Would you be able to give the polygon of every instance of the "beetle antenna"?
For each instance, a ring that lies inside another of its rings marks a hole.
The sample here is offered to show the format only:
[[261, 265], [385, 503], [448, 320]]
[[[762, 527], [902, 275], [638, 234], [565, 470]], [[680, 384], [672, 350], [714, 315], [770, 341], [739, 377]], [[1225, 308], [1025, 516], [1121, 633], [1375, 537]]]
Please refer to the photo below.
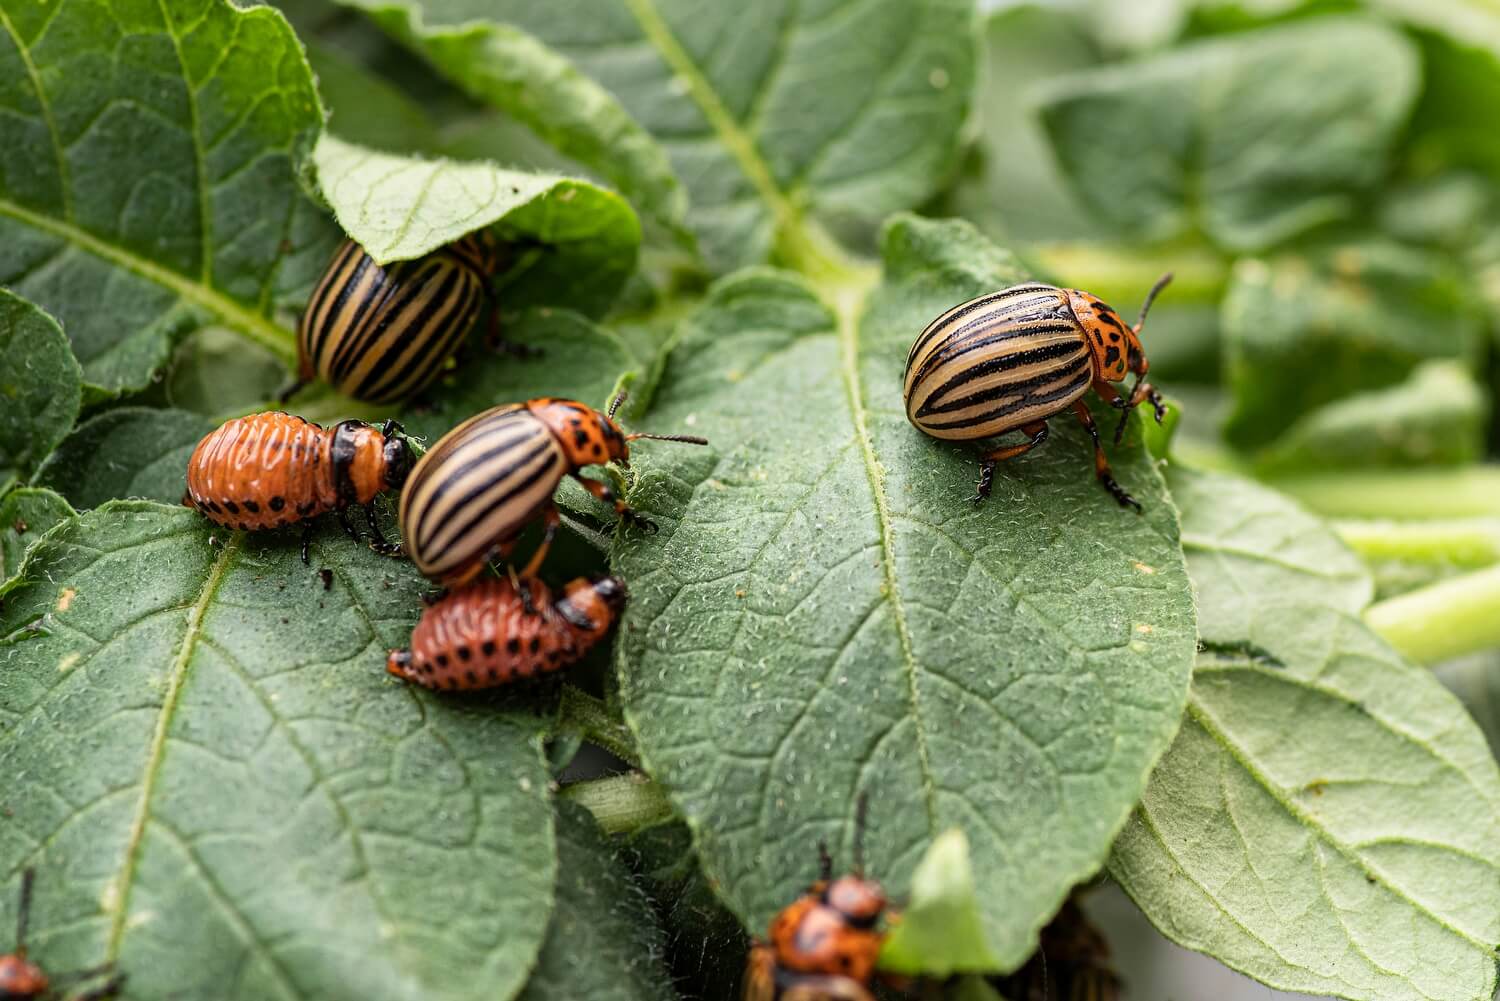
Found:
[[608, 408], [607, 415], [612, 421], [620, 407], [626, 399], [628, 395], [628, 390], [622, 389], [613, 399]]
[[863, 877], [864, 871], [863, 843], [866, 827], [868, 807], [867, 793], [861, 792], [857, 798], [854, 821], [853, 852], [854, 873], [858, 876]]
[[1139, 318], [1134, 330], [1138, 334], [1154, 301], [1158, 295], [1173, 279], [1173, 272], [1165, 272], [1156, 282], [1148, 292], [1143, 302]]
[[15, 954], [24, 960], [26, 953], [26, 941], [35, 872], [34, 868], [28, 867], [22, 874], [18, 912], [16, 940], [17, 944]]
[[832, 880], [833, 861], [828, 851], [826, 841], [820, 840], [818, 844], [819, 864], [819, 881], [826, 883]]
[[626, 441], [631, 441], [639, 439], [648, 439], [678, 442], [699, 445], [709, 445], [708, 439], [699, 436], [683, 435], [671, 435], [644, 433], [633, 433], [625, 436]]

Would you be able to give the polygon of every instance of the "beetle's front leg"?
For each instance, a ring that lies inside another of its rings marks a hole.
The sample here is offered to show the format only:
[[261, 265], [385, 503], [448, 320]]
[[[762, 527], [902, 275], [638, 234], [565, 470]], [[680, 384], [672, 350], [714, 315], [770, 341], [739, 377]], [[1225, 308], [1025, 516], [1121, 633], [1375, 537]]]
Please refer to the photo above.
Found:
[[654, 522], [639, 515], [617, 496], [612, 487], [606, 483], [573, 473], [573, 478], [588, 492], [605, 503], [612, 505], [622, 520], [629, 524], [637, 526], [651, 534], [656, 534], [658, 527]]

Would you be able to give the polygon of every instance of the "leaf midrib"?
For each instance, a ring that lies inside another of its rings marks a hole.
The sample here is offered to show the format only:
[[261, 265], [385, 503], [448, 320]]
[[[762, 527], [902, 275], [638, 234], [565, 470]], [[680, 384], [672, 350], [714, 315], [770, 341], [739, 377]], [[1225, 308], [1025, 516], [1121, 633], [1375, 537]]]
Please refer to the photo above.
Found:
[[1352, 848], [1334, 835], [1322, 824], [1290, 799], [1278, 783], [1273, 782], [1219, 724], [1211, 712], [1200, 702], [1195, 693], [1190, 691], [1186, 714], [1284, 810], [1305, 830], [1324, 841], [1354, 866], [1392, 895], [1424, 915], [1440, 927], [1473, 946], [1484, 954], [1494, 956], [1494, 949], [1490, 944], [1482, 942], [1433, 911], [1429, 906], [1412, 898], [1401, 888], [1392, 883], [1386, 875], [1370, 865]]
[[141, 846], [150, 816], [150, 805], [165, 754], [168, 732], [176, 711], [186, 674], [201, 633], [204, 615], [220, 586], [234, 555], [238, 553], [244, 538], [241, 533], [233, 533], [211, 566], [197, 599], [189, 611], [180, 648], [171, 668], [167, 688], [148, 750], [137, 808], [125, 847], [123, 866], [114, 886], [115, 909], [111, 921], [105, 957], [112, 962], [118, 960]]

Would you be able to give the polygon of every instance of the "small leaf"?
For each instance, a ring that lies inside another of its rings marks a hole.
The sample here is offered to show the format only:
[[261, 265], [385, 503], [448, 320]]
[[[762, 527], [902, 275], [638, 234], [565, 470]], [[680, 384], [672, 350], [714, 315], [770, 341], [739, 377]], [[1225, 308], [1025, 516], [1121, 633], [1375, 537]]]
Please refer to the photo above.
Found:
[[830, 289], [841, 309], [831, 310], [806, 283], [778, 272], [752, 271], [721, 281], [685, 326], [642, 427], [706, 435], [707, 450], [645, 442], [631, 458], [637, 477], [629, 499], [662, 526], [658, 535], [619, 534], [613, 563], [632, 589], [618, 644], [624, 705], [648, 771], [665, 785], [693, 829], [706, 871], [747, 927], [756, 930], [806, 886], [816, 872], [815, 843], [824, 839], [847, 866], [857, 797], [870, 794], [868, 870], [899, 899], [930, 841], [956, 825], [970, 838], [987, 946], [1002, 965], [1019, 965], [1071, 886], [1096, 870], [1178, 722], [1196, 633], [1172, 507], [1135, 434], [1111, 454], [1117, 474], [1144, 502], [1144, 516], [1120, 508], [1094, 480], [1087, 436], [1070, 413], [1061, 416], [1046, 447], [997, 469], [995, 495], [981, 508], [969, 504], [977, 466], [973, 449], [925, 437], [906, 421], [901, 396], [902, 359], [924, 324], [953, 304], [1025, 277], [1011, 258], [965, 225], [901, 217], [887, 229], [885, 282], [862, 304], [863, 272]]
[[1096, 215], [1134, 236], [1160, 240], [1195, 231], [1230, 250], [1253, 250], [1273, 245], [1319, 224], [1351, 215], [1359, 192], [1382, 180], [1391, 147], [1416, 95], [1420, 74], [1414, 47], [1397, 32], [1373, 20], [1326, 18], [1179, 46], [1168, 53], [1060, 79], [1048, 87], [1039, 109], [1064, 170]]
[[975, 888], [967, 838], [960, 829], [950, 830], [934, 839], [912, 875], [908, 903], [894, 924], [880, 955], [880, 969], [894, 972], [945, 977], [961, 972], [994, 971], [1000, 966], [986, 944]]
[[717, 273], [768, 259], [780, 235], [797, 238], [804, 215], [835, 228], [871, 228], [890, 212], [915, 206], [937, 190], [955, 165], [960, 128], [968, 109], [974, 72], [976, 22], [970, 0], [877, 0], [856, 5], [703, 4], [687, 0], [558, 0], [541, 6], [529, 0], [428, 0], [403, 4], [361, 0], [473, 95], [515, 114], [570, 155], [613, 180], [633, 199], [649, 191], [642, 212], [662, 203], [661, 150], [691, 196], [688, 218], [709, 268]]
[[[384, 673], [384, 651], [406, 641], [428, 585], [404, 562], [378, 557], [328, 525], [313, 539], [311, 567], [299, 561], [296, 533], [233, 534], [180, 507], [116, 500], [65, 524], [34, 547], [0, 607], [0, 772], [28, 777], [24, 788], [8, 788], [0, 873], [36, 863], [39, 875], [32, 929], [36, 957], [51, 969], [74, 969], [116, 959], [134, 997], [247, 1001], [372, 998], [485, 1001], [517, 992], [534, 963], [552, 906], [556, 870], [551, 809], [539, 738], [545, 722], [526, 699], [439, 698], [395, 682]], [[0, 892], [0, 924], [13, 921], [14, 891]]]
[[35, 483], [57, 491], [80, 510], [92, 509], [113, 498], [135, 498], [179, 504], [186, 488], [185, 473], [190, 456], [200, 440], [217, 426], [216, 421], [183, 411], [124, 407], [106, 412], [83, 423], [58, 448], [36, 473]]
[[16, 295], [0, 287], [0, 416], [0, 495], [17, 479], [26, 477], [68, 433], [79, 412], [81, 397], [81, 370], [57, 322], [45, 312]]
[[[1330, 532], [1314, 532], [1298, 508], [1235, 478], [1172, 470], [1170, 482], [1181, 505], [1190, 572], [1200, 593], [1200, 627], [1209, 643], [1198, 661], [1185, 724], [1116, 845], [1110, 871], [1163, 934], [1281, 990], [1385, 1001], [1489, 998], [1496, 988], [1494, 943], [1500, 940], [1500, 773], [1482, 735], [1454, 698], [1427, 672], [1403, 662], [1351, 614], [1363, 603], [1367, 582], [1338, 583], [1338, 543]], [[1278, 546], [1252, 550], [1237, 523], [1246, 518], [1269, 527], [1282, 517], [1303, 526]]]
[[1268, 446], [1300, 418], [1319, 407], [1361, 391], [1393, 386], [1408, 377], [1423, 360], [1455, 359], [1474, 365], [1483, 337], [1482, 318], [1462, 276], [1437, 255], [1384, 243], [1366, 243], [1274, 257], [1268, 260], [1246, 259], [1238, 263], [1223, 304], [1227, 381], [1234, 402], [1223, 433], [1237, 447], [1252, 449]]
[[293, 349], [291, 332], [270, 318], [274, 308], [305, 288], [328, 259], [330, 228], [298, 189], [294, 166], [321, 126], [322, 114], [301, 48], [282, 15], [267, 6], [242, 9], [222, 0], [122, 8], [89, 0], [13, 6], [0, 34], [0, 76], [15, 83], [11, 113], [0, 119], [0, 144], [18, 156], [0, 178], [0, 281], [58, 316], [91, 385], [90, 400], [145, 387], [182, 337], [208, 322], [219, 322], [290, 359]]
[[557, 804], [556, 831], [558, 853], [556, 903], [536, 967], [520, 996], [520, 1001], [667, 1001], [676, 997], [661, 961], [664, 943], [649, 901], [635, 884], [586, 810], [565, 802]]
[[1377, 466], [1456, 465], [1475, 462], [1483, 457], [1490, 407], [1486, 393], [1464, 365], [1450, 361], [1437, 361], [1420, 364], [1405, 381], [1388, 388], [1360, 393], [1329, 403], [1303, 416], [1257, 458], [1256, 470], [1269, 475], [1307, 470], [1328, 471], [1340, 468]]
[[[510, 311], [531, 304], [564, 304], [595, 315], [606, 310], [635, 266], [641, 235], [639, 222], [628, 204], [617, 195], [583, 180], [503, 169], [490, 163], [415, 158], [361, 148], [325, 133], [313, 151], [320, 187], [343, 229], [379, 263], [418, 258], [480, 228], [496, 225], [503, 240], [518, 240], [519, 272], [500, 294], [502, 307]], [[529, 262], [525, 250], [529, 241], [544, 244]]]
[[18, 571], [25, 553], [51, 528], [58, 523], [74, 517], [76, 513], [63, 497], [47, 489], [23, 487], [11, 491], [0, 498], [0, 583], [4, 583]]

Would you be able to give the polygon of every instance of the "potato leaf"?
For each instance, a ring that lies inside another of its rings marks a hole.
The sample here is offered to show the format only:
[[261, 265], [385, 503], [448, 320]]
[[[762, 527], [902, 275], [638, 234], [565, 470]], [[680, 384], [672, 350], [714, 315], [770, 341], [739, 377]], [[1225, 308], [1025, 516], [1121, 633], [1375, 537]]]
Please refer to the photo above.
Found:
[[344, 230], [380, 263], [417, 258], [480, 228], [495, 225], [502, 240], [516, 245], [501, 281], [509, 281], [501, 295], [502, 308], [513, 309], [537, 303], [563, 303], [596, 315], [608, 307], [633, 269], [641, 236], [639, 222], [627, 202], [612, 192], [582, 180], [503, 169], [491, 163], [416, 158], [364, 149], [325, 133], [314, 152], [319, 185]]
[[79, 413], [82, 372], [61, 329], [50, 315], [13, 293], [0, 288], [0, 495], [18, 479], [26, 477], [68, 433]]
[[1207, 644], [1196, 667], [1185, 723], [1114, 849], [1111, 872], [1164, 934], [1279, 989], [1355, 999], [1473, 999], [1491, 996], [1496, 986], [1495, 942], [1500, 941], [1500, 772], [1483, 736], [1456, 700], [1428, 672], [1405, 663], [1354, 617], [1367, 599], [1369, 585], [1333, 536], [1280, 496], [1233, 477], [1174, 470], [1168, 479], [1182, 511], [1185, 550], [1200, 597], [1200, 625]]
[[901, 218], [886, 230], [884, 276], [860, 316], [861, 291], [877, 276], [856, 272], [819, 292], [785, 273], [754, 271], [723, 280], [684, 327], [643, 425], [707, 435], [708, 450], [643, 442], [631, 463], [640, 473], [630, 498], [662, 526], [658, 536], [621, 535], [613, 561], [633, 591], [618, 644], [624, 703], [647, 769], [665, 785], [694, 830], [707, 873], [748, 928], [759, 929], [815, 875], [820, 838], [849, 866], [856, 799], [870, 795], [868, 865], [899, 899], [933, 838], [958, 826], [970, 841], [986, 943], [1000, 965], [1018, 966], [1071, 886], [1097, 869], [1179, 721], [1195, 635], [1172, 505], [1135, 435], [1114, 454], [1117, 472], [1146, 505], [1144, 517], [1122, 509], [1094, 482], [1086, 436], [1070, 414], [1058, 420], [1049, 445], [998, 470], [994, 496], [981, 508], [969, 504], [976, 467], [972, 450], [926, 438], [907, 423], [901, 400], [902, 360], [924, 323], [952, 304], [1023, 277], [1012, 259], [965, 225]]
[[56, 3], [8, 5], [0, 23], [0, 78], [13, 82], [0, 125], [0, 144], [12, 153], [0, 179], [0, 281], [54, 313], [67, 333], [95, 397], [144, 387], [185, 334], [212, 320], [291, 357], [290, 333], [270, 318], [274, 307], [307, 286], [326, 261], [332, 229], [297, 187], [294, 164], [321, 128], [322, 112], [300, 46], [282, 16], [268, 7], [241, 9], [223, 0], [121, 7], [90, 0], [60, 0]]
[[662, 165], [665, 159], [691, 195], [688, 223], [710, 268], [717, 272], [767, 259], [781, 234], [798, 235], [800, 219], [809, 216], [836, 228], [871, 227], [890, 212], [914, 206], [934, 192], [955, 164], [958, 132], [967, 111], [975, 63], [974, 15], [969, 0], [876, 0], [869, 2], [702, 4], [692, 0], [559, 0], [543, 5], [526, 0], [428, 0], [405, 3], [359, 0], [471, 93], [515, 114], [570, 155], [609, 178], [648, 213], [676, 219]]
[[1195, 231], [1230, 250], [1256, 250], [1282, 241], [1321, 223], [1348, 216], [1357, 204], [1356, 193], [1381, 181], [1392, 145], [1414, 101], [1420, 81], [1416, 50], [1399, 32], [1371, 19], [1327, 18], [1184, 45], [1166, 53], [1057, 80], [1042, 98], [1040, 112], [1065, 172], [1094, 212], [1131, 236], [1164, 239]]
[[[314, 540], [312, 566], [299, 561], [295, 535], [228, 533], [187, 509], [116, 500], [61, 526], [35, 546], [4, 594], [0, 617], [0, 770], [28, 781], [7, 787], [0, 830], [0, 871], [40, 870], [32, 928], [36, 958], [57, 970], [116, 960], [130, 978], [130, 997], [191, 999], [488, 999], [509, 997], [525, 983], [552, 909], [555, 864], [552, 816], [538, 735], [546, 723], [527, 703], [433, 697], [397, 683], [383, 671], [384, 652], [405, 641], [427, 585], [404, 563], [375, 556], [328, 525]], [[0, 924], [12, 924], [16, 897], [14, 882], [0, 889]]]

